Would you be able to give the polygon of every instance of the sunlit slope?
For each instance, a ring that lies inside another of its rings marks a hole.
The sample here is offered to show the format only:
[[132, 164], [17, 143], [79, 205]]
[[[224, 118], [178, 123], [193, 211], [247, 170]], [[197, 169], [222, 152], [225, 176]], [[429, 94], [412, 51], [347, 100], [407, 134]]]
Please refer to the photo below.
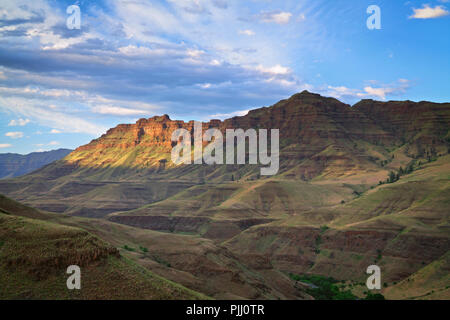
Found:
[[[353, 107], [338, 101], [305, 91], [271, 106], [250, 111], [246, 116], [232, 118], [224, 121], [214, 120], [203, 124], [203, 129], [218, 128], [223, 132], [228, 128], [256, 129], [263, 128], [280, 130], [280, 169], [278, 173], [278, 179], [311, 182], [331, 181], [348, 185], [359, 193], [385, 179], [390, 170], [395, 171], [414, 160], [429, 160], [447, 154], [450, 147], [448, 130], [450, 119], [449, 104], [401, 102], [377, 102], [365, 100]], [[139, 120], [134, 124], [120, 124], [89, 144], [78, 148], [64, 159], [53, 163], [34, 173], [17, 179], [0, 181], [0, 192], [22, 202], [44, 210], [94, 217], [101, 217], [114, 212], [132, 210], [167, 199], [194, 186], [240, 182], [264, 181], [258, 165], [189, 165], [175, 166], [170, 160], [170, 153], [174, 144], [171, 140], [171, 135], [174, 130], [182, 128], [192, 132], [194, 123], [174, 120], [165, 115]], [[266, 203], [255, 203], [254, 199], [250, 199], [253, 209], [260, 213], [265, 211]], [[287, 204], [286, 211], [292, 211], [290, 204], [280, 202], [272, 207], [278, 216], [281, 207]], [[309, 206], [321, 205], [313, 199]], [[199, 213], [205, 206], [205, 201], [195, 213]], [[327, 204], [336, 200], [334, 199], [322, 201]], [[303, 203], [299, 208], [304, 208], [309, 205]], [[389, 107], [393, 112], [389, 116]]]

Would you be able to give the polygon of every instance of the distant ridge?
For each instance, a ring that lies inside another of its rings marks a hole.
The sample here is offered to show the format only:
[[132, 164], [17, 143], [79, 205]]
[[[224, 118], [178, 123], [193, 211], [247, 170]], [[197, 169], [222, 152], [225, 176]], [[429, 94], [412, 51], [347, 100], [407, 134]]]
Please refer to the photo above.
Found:
[[43, 152], [35, 152], [25, 155], [18, 154], [12, 153], [0, 154], [0, 179], [6, 178], [10, 178], [20, 176], [34, 171], [41, 168], [46, 165], [50, 163], [63, 158], [73, 151], [69, 149], [59, 149]]

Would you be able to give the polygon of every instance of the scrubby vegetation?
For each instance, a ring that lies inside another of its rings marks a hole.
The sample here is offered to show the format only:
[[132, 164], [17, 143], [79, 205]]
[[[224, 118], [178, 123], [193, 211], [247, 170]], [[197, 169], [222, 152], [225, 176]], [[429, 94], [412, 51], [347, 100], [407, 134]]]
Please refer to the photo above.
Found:
[[[340, 283], [340, 281], [335, 279], [331, 277], [327, 277], [319, 275], [299, 275], [290, 273], [289, 275], [291, 279], [308, 284], [310, 287], [305, 291], [318, 300], [356, 300], [360, 299], [349, 290], [345, 290], [345, 285]], [[382, 294], [378, 293], [365, 292], [366, 296], [363, 300], [384, 300], [385, 298]]]
[[134, 252], [136, 250], [134, 248], [127, 246], [129, 245], [124, 245], [123, 248], [124, 249], [128, 251], [130, 251]]
[[[410, 174], [422, 166], [420, 160], [417, 164], [417, 160], [413, 160], [407, 165], [405, 169], [402, 167], [399, 168], [396, 174], [394, 171], [390, 171], [388, 177], [385, 181], [381, 181], [380, 180], [379, 185], [386, 184], [384, 183], [389, 184], [397, 182], [400, 178], [402, 176]], [[429, 162], [434, 161], [436, 160], [429, 160]]]
[[326, 277], [318, 275], [300, 275], [290, 274], [290, 276], [293, 280], [302, 282], [310, 285], [310, 288], [307, 289], [307, 293], [314, 297], [315, 299], [320, 300], [355, 300], [358, 298], [349, 290], [343, 290], [342, 287], [338, 285], [339, 281], [331, 277]]

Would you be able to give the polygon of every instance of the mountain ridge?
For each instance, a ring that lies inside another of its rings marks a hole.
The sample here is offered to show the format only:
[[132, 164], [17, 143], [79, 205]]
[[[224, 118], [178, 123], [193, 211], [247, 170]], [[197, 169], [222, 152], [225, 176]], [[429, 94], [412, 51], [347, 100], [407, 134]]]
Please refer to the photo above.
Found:
[[6, 153], [0, 154], [0, 179], [6, 178], [10, 178], [19, 176], [27, 174], [39, 169], [48, 164], [54, 161], [59, 160], [63, 158], [74, 150], [61, 148], [55, 150], [40, 152], [33, 152], [25, 155], [14, 153]]

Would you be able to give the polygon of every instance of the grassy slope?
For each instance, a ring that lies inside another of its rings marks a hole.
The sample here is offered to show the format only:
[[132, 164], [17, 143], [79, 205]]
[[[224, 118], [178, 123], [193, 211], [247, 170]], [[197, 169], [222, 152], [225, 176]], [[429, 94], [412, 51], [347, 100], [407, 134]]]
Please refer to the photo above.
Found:
[[[0, 200], [0, 207], [9, 209], [8, 214], [0, 213], [0, 299], [197, 299], [206, 297], [180, 285], [156, 275], [128, 259], [121, 256], [116, 248], [106, 243], [89, 233], [81, 229], [46, 221], [17, 216], [10, 213], [15, 212], [29, 216], [39, 214], [40, 218], [47, 215], [29, 208], [23, 211], [23, 206], [3, 197]], [[67, 289], [66, 282], [68, 276], [65, 272], [67, 267], [72, 264], [80, 265], [82, 274], [82, 289], [72, 291]], [[48, 219], [55, 218], [49, 215]]]
[[[290, 280], [287, 276], [276, 271], [270, 270], [266, 272], [253, 270], [242, 264], [231, 252], [209, 240], [197, 236], [159, 232], [113, 223], [103, 219], [72, 217], [58, 218], [59, 223], [81, 227], [119, 248], [121, 254], [152, 271], [166, 278], [217, 299], [288, 299], [309, 298], [306, 294], [293, 288]], [[124, 249], [125, 245], [129, 249]]]
[[[27, 229], [35, 230], [34, 224], [40, 226], [40, 232], [32, 236], [39, 240], [31, 248], [31, 241], [26, 240], [28, 231], [20, 229], [21, 241], [10, 241], [19, 248], [16, 260], [24, 262], [23, 258], [42, 257], [43, 261], [51, 260], [55, 257], [59, 264], [66, 265], [69, 256], [78, 259], [106, 247], [114, 251], [110, 255], [83, 267], [83, 296], [66, 291], [64, 282], [67, 277], [58, 265], [54, 273], [50, 267], [48, 279], [39, 279], [33, 278], [33, 271], [46, 274], [47, 266], [35, 261], [28, 263], [28, 267], [34, 265], [32, 272], [24, 267], [25, 272], [11, 273], [7, 278], [1, 279], [2, 283], [9, 283], [8, 297], [41, 297], [36, 292], [47, 290], [55, 294], [44, 297], [71, 298], [141, 298], [146, 299], [171, 298], [178, 299], [187, 298], [206, 297], [186, 290], [177, 284], [170, 285], [170, 280], [215, 298], [227, 299], [246, 298], [273, 299], [286, 299], [309, 298], [306, 294], [293, 288], [290, 279], [277, 271], [256, 272], [243, 265], [229, 252], [215, 245], [212, 241], [194, 236], [156, 232], [113, 223], [102, 219], [84, 218], [58, 214], [46, 213], [22, 205], [5, 197], [1, 197], [0, 208], [7, 208], [18, 215], [48, 220], [46, 221], [32, 219], [26, 220]], [[119, 292], [112, 292], [98, 281], [112, 282], [116, 287], [123, 287]], [[11, 233], [10, 227], [4, 224], [5, 235], [0, 236], [1, 241]], [[21, 287], [27, 287], [32, 289], [19, 291], [15, 287], [19, 280], [23, 282]], [[18, 220], [23, 224], [23, 217], [4, 215], [10, 219]], [[52, 234], [49, 230], [55, 230], [56, 234], [50, 242], [45, 236]], [[137, 276], [135, 270], [144, 275], [148, 281]], [[121, 259], [116, 257], [115, 247], [121, 253]], [[153, 293], [150, 289], [153, 282], [157, 287]], [[150, 288], [145, 287], [146, 282], [150, 282]], [[102, 287], [106, 293], [100, 293]], [[104, 239], [105, 243], [97, 239]], [[95, 246], [90, 245], [93, 240]], [[164, 297], [164, 290], [168, 292]], [[88, 292], [88, 287], [93, 290]]]
[[[331, 275], [340, 279], [351, 279], [361, 283], [365, 280], [364, 268], [373, 263], [382, 266], [384, 279], [388, 284], [388, 288], [411, 273], [418, 272], [428, 264], [433, 266], [442, 253], [449, 248], [449, 217], [450, 167], [450, 156], [444, 156], [436, 161], [423, 165], [421, 169], [402, 177], [398, 182], [377, 187], [366, 192], [347, 203], [326, 208], [313, 209], [288, 218], [253, 227], [225, 242], [225, 246], [237, 254], [243, 259], [254, 259], [253, 255], [270, 255], [274, 266], [279, 269], [291, 272], [304, 272]], [[416, 283], [416, 292], [430, 293], [435, 285], [435, 289], [432, 298], [444, 298], [448, 292], [440, 289], [450, 285], [449, 277], [441, 277], [440, 281], [420, 289], [420, 283]], [[395, 298], [400, 297], [402, 286], [390, 297]], [[321, 225], [330, 228], [321, 230]]]
[[450, 250], [444, 256], [421, 269], [399, 283], [385, 291], [385, 295], [390, 299], [441, 299], [450, 300]]

